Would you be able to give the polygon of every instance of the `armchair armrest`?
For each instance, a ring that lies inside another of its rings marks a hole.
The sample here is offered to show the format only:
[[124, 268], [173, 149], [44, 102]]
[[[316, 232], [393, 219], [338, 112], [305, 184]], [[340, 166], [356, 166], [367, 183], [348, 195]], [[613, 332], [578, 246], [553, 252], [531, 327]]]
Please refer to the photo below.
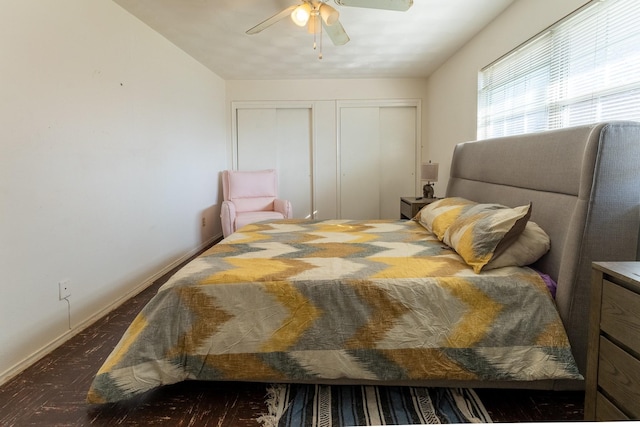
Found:
[[221, 221], [222, 225], [223, 237], [227, 237], [229, 235], [233, 233], [236, 216], [236, 208], [234, 203], [230, 201], [223, 201], [221, 207]]
[[286, 219], [291, 218], [293, 217], [292, 208], [290, 201], [282, 199], [277, 199], [277, 197], [274, 201], [274, 211], [280, 212], [284, 217]]

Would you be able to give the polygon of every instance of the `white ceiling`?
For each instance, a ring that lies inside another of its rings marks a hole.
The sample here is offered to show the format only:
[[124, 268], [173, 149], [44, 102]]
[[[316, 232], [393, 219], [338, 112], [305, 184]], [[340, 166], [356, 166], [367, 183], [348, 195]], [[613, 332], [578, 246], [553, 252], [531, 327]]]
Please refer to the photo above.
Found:
[[225, 80], [271, 79], [350, 78], [419, 78], [427, 76], [515, 0], [415, 0], [413, 7], [406, 12], [389, 11], [339, 6], [328, 0], [340, 13], [340, 21], [352, 41], [342, 46], [333, 46], [326, 33], [322, 39], [323, 60], [318, 60], [318, 51], [313, 51], [313, 36], [286, 18], [258, 34], [246, 35], [246, 30], [293, 4], [299, 4], [301, 0], [113, 0]]

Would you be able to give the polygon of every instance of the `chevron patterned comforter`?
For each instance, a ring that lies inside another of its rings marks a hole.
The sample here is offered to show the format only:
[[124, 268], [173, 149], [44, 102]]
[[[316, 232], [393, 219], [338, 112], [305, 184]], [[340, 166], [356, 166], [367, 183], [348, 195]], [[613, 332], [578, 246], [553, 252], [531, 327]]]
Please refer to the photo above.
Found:
[[320, 382], [324, 379], [393, 381], [443, 379], [504, 380], [581, 379], [571, 353], [568, 341], [553, 300], [540, 276], [531, 269], [507, 267], [475, 274], [460, 257], [414, 221], [306, 221], [288, 220], [246, 226], [186, 265], [167, 282], [138, 315], [97, 374], [87, 397], [90, 403], [116, 402], [159, 386], [188, 379], [281, 382]]

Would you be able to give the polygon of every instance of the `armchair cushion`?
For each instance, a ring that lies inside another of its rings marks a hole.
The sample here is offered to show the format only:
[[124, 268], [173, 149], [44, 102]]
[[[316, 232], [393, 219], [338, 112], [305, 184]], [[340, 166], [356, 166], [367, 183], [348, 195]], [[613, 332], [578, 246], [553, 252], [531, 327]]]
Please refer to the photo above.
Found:
[[225, 184], [223, 179], [223, 190], [225, 199], [234, 202], [237, 212], [260, 211], [274, 211], [273, 203], [277, 195], [277, 178], [275, 170], [265, 170], [263, 171], [226, 171], [227, 177]]

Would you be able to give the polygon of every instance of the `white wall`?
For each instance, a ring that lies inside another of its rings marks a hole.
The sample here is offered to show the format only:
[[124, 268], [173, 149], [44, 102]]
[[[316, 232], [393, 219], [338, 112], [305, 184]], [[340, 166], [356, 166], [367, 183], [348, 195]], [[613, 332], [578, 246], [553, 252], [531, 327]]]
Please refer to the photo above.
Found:
[[[3, 23], [0, 27], [0, 79], [0, 292], [0, 383], [41, 353], [70, 335], [66, 301], [58, 301], [58, 281], [68, 278], [72, 293], [70, 307], [72, 328], [77, 329], [112, 304], [147, 283], [173, 263], [185, 257], [221, 234], [218, 210], [218, 172], [226, 167], [227, 127], [224, 81], [109, 0], [0, 1]], [[201, 227], [201, 215], [206, 215], [207, 226]]]
[[587, 0], [517, 0], [505, 11], [429, 77], [427, 84], [428, 95], [424, 104], [425, 120], [423, 127], [425, 135], [423, 157], [440, 163], [439, 181], [434, 187], [437, 195], [443, 195], [446, 189], [450, 168], [450, 164], [455, 144], [476, 139], [478, 71], [494, 61], [576, 9], [587, 3]]
[[[227, 81], [227, 98], [229, 102], [270, 101], [311, 101], [314, 105], [315, 133], [314, 137], [315, 147], [315, 199], [316, 217], [320, 219], [338, 217], [337, 196], [337, 101], [354, 100], [419, 100], [423, 102], [426, 92], [426, 79], [328, 79], [326, 80], [279, 80]], [[422, 120], [425, 118], [423, 109]], [[231, 153], [230, 145], [227, 152]]]

